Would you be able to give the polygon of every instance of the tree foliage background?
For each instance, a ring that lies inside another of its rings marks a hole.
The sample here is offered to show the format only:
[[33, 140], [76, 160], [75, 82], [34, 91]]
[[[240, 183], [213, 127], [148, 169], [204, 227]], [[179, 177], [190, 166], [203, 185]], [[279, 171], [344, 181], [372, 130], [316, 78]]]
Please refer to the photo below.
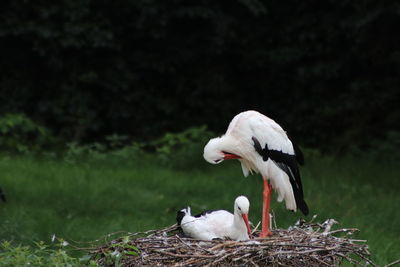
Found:
[[203, 0], [195, 1], [172, 0], [168, 1], [144, 0], [109, 1], [99, 0], [69, 0], [51, 1], [14, 0], [2, 2], [0, 32], [1, 63], [0, 68], [0, 114], [23, 113], [52, 130], [53, 134], [68, 141], [72, 140], [85, 142], [103, 140], [105, 136], [115, 133], [127, 135], [134, 139], [144, 140], [157, 137], [166, 131], [179, 131], [191, 126], [207, 124], [211, 130], [222, 133], [235, 113], [248, 109], [256, 109], [279, 122], [300, 144], [338, 150], [352, 146], [368, 149], [374, 142], [390, 139], [400, 140], [398, 129], [400, 95], [400, 3], [396, 1], [351, 1], [347, 0], [307, 1], [246, 0], [222, 1]]

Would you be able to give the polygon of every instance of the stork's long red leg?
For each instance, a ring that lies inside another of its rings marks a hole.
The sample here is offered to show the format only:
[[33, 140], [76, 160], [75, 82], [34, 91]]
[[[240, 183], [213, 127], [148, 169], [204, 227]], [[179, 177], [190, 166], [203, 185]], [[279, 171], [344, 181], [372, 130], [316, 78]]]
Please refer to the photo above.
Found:
[[268, 180], [263, 177], [264, 186], [263, 199], [263, 203], [262, 222], [262, 231], [260, 235], [261, 238], [266, 237], [272, 234], [269, 229], [269, 225], [270, 219], [269, 215], [270, 201], [272, 191], [272, 187], [271, 186], [268, 182]]

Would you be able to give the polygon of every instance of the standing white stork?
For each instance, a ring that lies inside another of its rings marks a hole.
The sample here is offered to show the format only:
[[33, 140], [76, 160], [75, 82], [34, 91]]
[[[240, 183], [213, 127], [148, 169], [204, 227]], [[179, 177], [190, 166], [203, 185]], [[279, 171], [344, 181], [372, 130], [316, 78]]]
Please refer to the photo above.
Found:
[[283, 129], [275, 121], [256, 111], [245, 111], [235, 116], [230, 123], [225, 135], [209, 140], [204, 149], [204, 158], [209, 162], [213, 164], [217, 164], [227, 159], [238, 159], [241, 163], [244, 176], [246, 176], [253, 171], [262, 175], [264, 184], [262, 222], [262, 231], [260, 237], [265, 237], [272, 234], [269, 230], [269, 211], [272, 188], [277, 191], [279, 203], [285, 199], [286, 208], [293, 211], [299, 208], [305, 216], [308, 214], [308, 208], [303, 198], [303, 192], [298, 163], [303, 165], [304, 161], [303, 156], [298, 147], [293, 145]]
[[190, 207], [177, 212], [177, 223], [182, 229], [186, 236], [203, 240], [211, 240], [217, 238], [229, 238], [233, 240], [249, 240], [251, 237], [251, 232], [248, 220], [249, 202], [245, 196], [238, 196], [234, 203], [234, 214], [224, 210], [206, 211], [194, 216], [191, 215]]

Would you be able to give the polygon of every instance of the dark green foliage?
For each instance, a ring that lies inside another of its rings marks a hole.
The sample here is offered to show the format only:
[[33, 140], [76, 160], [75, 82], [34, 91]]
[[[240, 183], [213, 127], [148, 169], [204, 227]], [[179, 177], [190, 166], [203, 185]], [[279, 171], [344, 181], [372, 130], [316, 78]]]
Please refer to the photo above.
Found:
[[[105, 162], [111, 159], [115, 159], [116, 165], [122, 160], [127, 160], [138, 163], [145, 160], [154, 161], [161, 166], [166, 167], [171, 167], [181, 169], [191, 169], [205, 166], [206, 162], [203, 159], [203, 148], [207, 142], [214, 134], [207, 130], [205, 126], [200, 127], [193, 127], [181, 132], [173, 133], [167, 133], [155, 140], [148, 142], [134, 143], [120, 147], [118, 144], [126, 138], [115, 135], [106, 137], [108, 143], [104, 144], [98, 143], [93, 143], [81, 145], [74, 142], [67, 144], [66, 150], [61, 157], [67, 162], [72, 164], [84, 161], [93, 162], [103, 161]], [[43, 153], [44, 158], [53, 154]], [[109, 155], [114, 155], [110, 159]]]
[[213, 130], [222, 133], [231, 118], [244, 109], [256, 109], [280, 122], [299, 143], [339, 151], [350, 146], [368, 148], [373, 140], [381, 140], [387, 131], [394, 130], [400, 118], [398, 110], [399, 94], [400, 36], [397, 31], [400, 27], [400, 7], [397, 1], [270, 1], [254, 0], [214, 1], [206, 0], [190, 2], [181, 0], [165, 1], [142, 0], [130, 1], [66, 0], [60, 1], [14, 1], [2, 2], [0, 30], [0, 48], [3, 54], [0, 69], [0, 113], [23, 112], [38, 120], [68, 141], [99, 141], [114, 133], [148, 141], [167, 131], [178, 131], [193, 126], [206, 124]]
[[99, 266], [93, 261], [89, 261], [84, 258], [80, 259], [69, 256], [69, 251], [64, 247], [68, 245], [67, 241], [60, 240], [60, 243], [56, 246], [46, 245], [43, 241], [37, 242], [31, 246], [24, 246], [20, 245], [16, 246], [7, 241], [0, 243], [0, 267], [17, 266], [51, 267], [54, 266], [81, 266], [83, 265], [92, 267]]
[[48, 129], [35, 123], [29, 118], [23, 114], [7, 114], [0, 117], [0, 149], [3, 151], [18, 152], [22, 153], [30, 151], [36, 151], [45, 148], [46, 146], [53, 145], [55, 140], [50, 134]]
[[206, 163], [203, 160], [203, 148], [210, 138], [214, 136], [213, 132], [208, 131], [205, 126], [201, 127], [196, 127], [190, 128], [182, 132], [174, 133], [167, 133], [157, 140], [150, 142], [147, 146], [153, 149], [155, 153], [152, 156], [158, 160], [162, 165], [174, 167], [182, 169], [184, 168], [189, 169], [198, 167], [200, 162]]

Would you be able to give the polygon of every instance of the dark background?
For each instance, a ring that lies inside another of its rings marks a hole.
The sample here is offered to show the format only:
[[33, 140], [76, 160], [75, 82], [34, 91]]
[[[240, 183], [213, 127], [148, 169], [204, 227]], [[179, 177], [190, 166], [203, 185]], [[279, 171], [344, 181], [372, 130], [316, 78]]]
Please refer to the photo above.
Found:
[[52, 134], [66, 141], [91, 142], [104, 140], [105, 136], [115, 133], [128, 136], [134, 140], [152, 140], [167, 131], [180, 131], [192, 126], [205, 125], [217, 133], [223, 133], [234, 115], [246, 109], [256, 109], [280, 123], [297, 142], [304, 146], [315, 147], [336, 152], [352, 148], [369, 149], [376, 144], [399, 143], [400, 41], [400, 3], [396, 1], [347, 1], [343, 0], [309, 1], [269, 1], [247, 0], [225, 1], [203, 0], [193, 1], [173, 0], [169, 1], [141, 0], [124, 1], [80, 0], [42, 1], [15, 0], [2, 1], [0, 31], [1, 62], [0, 67], [0, 115], [11, 113], [22, 113], [52, 130]]

